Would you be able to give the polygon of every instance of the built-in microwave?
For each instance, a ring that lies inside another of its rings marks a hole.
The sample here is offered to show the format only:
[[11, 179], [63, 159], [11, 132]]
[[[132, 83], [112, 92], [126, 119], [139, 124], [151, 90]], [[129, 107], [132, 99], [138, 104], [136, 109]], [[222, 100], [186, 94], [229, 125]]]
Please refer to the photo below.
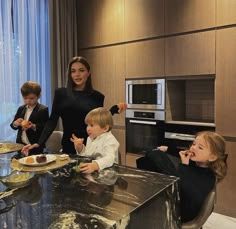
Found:
[[157, 109], [164, 110], [165, 108], [165, 79], [161, 78], [158, 78], [154, 79], [126, 79], [126, 98], [127, 108], [136, 109]]

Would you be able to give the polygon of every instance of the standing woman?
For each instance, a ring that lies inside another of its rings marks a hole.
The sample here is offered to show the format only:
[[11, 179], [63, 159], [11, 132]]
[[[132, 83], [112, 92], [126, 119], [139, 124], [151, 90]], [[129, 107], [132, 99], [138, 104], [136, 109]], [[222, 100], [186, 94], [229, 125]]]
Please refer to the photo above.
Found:
[[[86, 114], [95, 108], [99, 107], [103, 107], [104, 101], [105, 96], [97, 90], [93, 89], [90, 70], [90, 66], [86, 59], [82, 57], [73, 57], [68, 66], [67, 75], [67, 86], [55, 90], [55, 93], [52, 107], [52, 111], [49, 119], [45, 126], [43, 131], [39, 140], [36, 144], [30, 145], [25, 146], [22, 151], [26, 155], [28, 155], [28, 151], [33, 148], [38, 147], [45, 144], [45, 143], [57, 125], [59, 117], [61, 117], [63, 126], [63, 131], [62, 146], [63, 152], [70, 154], [76, 154], [74, 143], [70, 141], [70, 139], [74, 133], [78, 138], [82, 138], [87, 139], [88, 136], [86, 130], [85, 118]], [[126, 108], [123, 106], [115, 105], [110, 108], [112, 115], [121, 112]]]

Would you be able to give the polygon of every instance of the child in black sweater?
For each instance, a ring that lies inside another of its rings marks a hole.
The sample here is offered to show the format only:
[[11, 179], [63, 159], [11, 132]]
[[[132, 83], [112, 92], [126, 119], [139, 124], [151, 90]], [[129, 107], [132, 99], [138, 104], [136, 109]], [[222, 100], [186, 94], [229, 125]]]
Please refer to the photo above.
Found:
[[169, 175], [172, 175], [180, 177], [180, 198], [181, 222], [187, 222], [195, 218], [198, 214], [204, 201], [208, 194], [214, 187], [216, 183], [220, 181], [226, 176], [227, 168], [226, 160], [227, 156], [225, 153], [225, 142], [222, 136], [214, 132], [204, 131], [197, 134], [193, 143], [189, 150], [179, 152], [180, 157], [179, 161], [175, 159], [167, 153], [169, 147], [165, 146], [161, 146], [146, 155], [147, 159], [152, 165], [155, 171]]

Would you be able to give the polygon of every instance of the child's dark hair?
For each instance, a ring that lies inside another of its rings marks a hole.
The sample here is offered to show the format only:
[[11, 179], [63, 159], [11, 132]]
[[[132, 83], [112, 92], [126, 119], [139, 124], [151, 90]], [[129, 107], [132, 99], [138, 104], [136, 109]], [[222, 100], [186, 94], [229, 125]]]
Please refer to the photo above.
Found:
[[196, 137], [198, 136], [202, 136], [208, 145], [210, 150], [213, 154], [217, 156], [217, 158], [215, 161], [211, 161], [209, 162], [209, 166], [213, 171], [216, 174], [217, 182], [221, 181], [226, 175], [227, 173], [227, 162], [226, 164], [227, 159], [227, 155], [225, 152], [226, 148], [226, 144], [224, 139], [222, 136], [215, 132], [209, 131], [205, 131], [197, 133]]
[[88, 124], [97, 124], [102, 128], [104, 128], [107, 124], [109, 127], [109, 132], [112, 129], [113, 125], [113, 119], [110, 111], [102, 107], [99, 107], [94, 109], [87, 114], [85, 118], [85, 123]]
[[33, 94], [37, 96], [40, 96], [41, 92], [41, 86], [36, 82], [30, 81], [28, 81], [24, 83], [21, 88], [21, 92], [22, 96], [28, 96], [29, 94]]

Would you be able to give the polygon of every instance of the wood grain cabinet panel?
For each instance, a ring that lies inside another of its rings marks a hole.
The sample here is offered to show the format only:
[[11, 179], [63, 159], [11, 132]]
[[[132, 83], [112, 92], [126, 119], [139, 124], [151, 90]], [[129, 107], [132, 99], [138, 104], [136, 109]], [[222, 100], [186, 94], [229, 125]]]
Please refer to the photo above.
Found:
[[112, 130], [113, 135], [114, 135], [120, 144], [119, 150], [121, 155], [121, 164], [124, 165], [126, 164], [126, 153], [125, 136], [125, 127], [123, 128], [118, 128], [115, 126]]
[[127, 153], [129, 154], [126, 154], [126, 166], [128, 166], [132, 167], [137, 168], [136, 161], [138, 158], [142, 157], [142, 155], [131, 154]]
[[217, 49], [216, 56], [216, 101], [215, 100], [216, 108], [216, 127], [217, 131], [226, 136], [236, 137], [236, 130], [235, 126], [236, 120], [236, 92], [235, 88], [236, 82], [236, 66], [235, 62], [236, 44], [236, 27], [226, 29], [218, 30], [216, 36], [217, 43], [216, 48]]
[[227, 148], [226, 148], [228, 155], [227, 163], [228, 165], [228, 170], [227, 175], [222, 182], [220, 182], [217, 186], [217, 196], [216, 205], [214, 211], [219, 213], [233, 217], [236, 217], [236, 210], [235, 206], [236, 200], [236, 194], [235, 196], [236, 190], [236, 185], [235, 181], [236, 173], [236, 165], [235, 167], [236, 159], [236, 151], [235, 153], [236, 146], [236, 142], [227, 142]]
[[210, 74], [215, 74], [215, 31], [209, 31], [207, 32], [203, 32], [197, 33], [166, 38], [165, 43], [165, 75], [168, 76], [193, 75]]
[[134, 40], [153, 37], [164, 35], [164, 0], [125, 0], [125, 17], [124, 19], [125, 41], [130, 40]]
[[85, 1], [79, 0], [79, 8], [80, 10], [78, 23], [79, 31], [78, 39], [79, 48], [83, 48], [102, 45], [115, 43], [120, 42], [124, 40], [124, 0], [95, 0]]
[[[112, 46], [110, 47], [87, 50], [79, 53], [84, 56], [88, 59], [91, 66], [91, 71], [93, 84], [94, 88], [101, 92], [105, 95], [105, 102], [104, 106], [109, 109], [113, 105], [117, 104], [120, 102], [125, 101], [125, 76], [124, 65], [125, 67], [124, 58], [124, 46]], [[115, 114], [113, 117], [115, 125], [121, 126], [125, 126], [125, 111], [121, 114]]]
[[128, 44], [126, 46], [126, 78], [149, 77], [156, 77], [163, 76], [164, 74], [164, 39], [157, 39], [155, 40], [139, 42]]
[[[215, 0], [165, 0], [165, 35], [178, 33], [203, 29], [210, 28], [215, 26]], [[221, 1], [223, 0], [218, 0]]]
[[235, 24], [236, 22], [236, 1], [234, 0], [227, 0], [223, 1], [221, 0], [217, 0], [217, 15], [216, 20], [217, 26], [219, 26], [231, 24]]

